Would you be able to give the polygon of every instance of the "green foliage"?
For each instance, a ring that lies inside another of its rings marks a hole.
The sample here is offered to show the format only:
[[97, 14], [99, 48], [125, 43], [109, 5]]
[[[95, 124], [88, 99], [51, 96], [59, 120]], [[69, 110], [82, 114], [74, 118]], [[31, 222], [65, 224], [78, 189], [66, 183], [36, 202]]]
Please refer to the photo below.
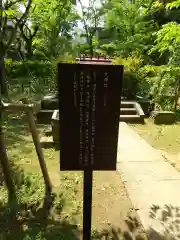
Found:
[[[44, 91], [45, 87], [50, 89], [54, 89], [56, 85], [57, 73], [57, 65], [59, 62], [63, 62], [74, 63], [75, 61], [75, 56], [68, 54], [64, 54], [66, 55], [61, 55], [59, 56], [55, 59], [50, 61], [46, 60], [38, 60], [16, 61], [12, 61], [11, 59], [7, 59], [5, 62], [6, 66], [6, 70], [8, 78], [9, 88], [11, 91], [17, 91], [21, 90], [21, 89], [26, 92], [27, 92], [27, 94], [39, 92], [38, 93]], [[15, 86], [19, 88], [19, 90], [14, 88], [16, 87]], [[23, 89], [22, 89], [22, 85], [23, 85]]]
[[[25, 172], [19, 188], [17, 191], [18, 202], [16, 203], [12, 202], [8, 203], [7, 191], [4, 187], [0, 187], [0, 239], [16, 239], [20, 240], [25, 239], [29, 240], [32, 239], [42, 240], [47, 239], [76, 239], [76, 235], [79, 236], [79, 230], [76, 226], [71, 224], [65, 216], [63, 216], [62, 210], [64, 210], [65, 200], [61, 194], [55, 195], [55, 200], [52, 206], [51, 211], [48, 212], [49, 209], [42, 208], [45, 196], [43, 178], [38, 174], [33, 173]], [[47, 216], [44, 215], [46, 210]]]
[[145, 65], [142, 69], [141, 67], [140, 75], [141, 73], [141, 78], [146, 79], [151, 77], [155, 77], [158, 73], [158, 72], [161, 68], [159, 66], [149, 65]]
[[53, 77], [56, 78], [55, 76], [56, 76], [58, 69], [57, 70], [58, 63], [75, 63], [76, 61], [76, 60], [75, 56], [68, 54], [63, 54], [65, 55], [60, 55], [56, 58], [53, 60], [52, 61], [51, 66], [53, 70]]
[[48, 1], [38, 0], [35, 10], [31, 17], [33, 23], [40, 27], [37, 35], [33, 40], [33, 48], [39, 52], [38, 55], [43, 55], [47, 58], [54, 58], [61, 54], [65, 53], [67, 51], [72, 51], [72, 46], [71, 42], [72, 38], [73, 27], [76, 26], [76, 21], [77, 15], [71, 1], [62, 0], [62, 1], [55, 0], [51, 1], [47, 0]]
[[162, 66], [146, 66], [140, 70], [142, 75], [141, 74], [142, 81], [148, 82], [149, 86], [149, 93], [153, 95], [153, 102], [156, 103], [156, 107], [160, 109], [167, 110], [173, 110], [177, 107], [177, 103], [179, 95], [179, 89], [180, 81], [179, 83], [180, 68], [179, 66], [169, 65], [166, 65]]
[[[45, 79], [48, 78], [54, 78], [56, 74], [57, 69], [57, 65], [59, 62], [63, 62], [74, 63], [75, 61], [75, 56], [68, 54], [58, 56], [55, 60], [50, 61], [46, 60], [37, 60], [17, 61], [12, 61], [10, 58], [5, 61], [8, 79], [12, 84], [14, 80], [15, 79], [24, 78], [24, 83], [28, 84], [27, 83], [26, 81], [27, 77], [34, 78], [32, 77]], [[44, 83], [46, 82], [45, 80]]]
[[18, 199], [21, 204], [24, 204], [34, 206], [40, 206], [40, 204], [42, 204], [44, 196], [44, 185], [42, 177], [38, 174], [32, 173], [28, 173], [28, 172], [24, 174], [24, 178], [22, 179], [21, 186], [17, 192]]
[[142, 58], [134, 55], [130, 56], [126, 58], [118, 57], [113, 59], [113, 61], [112, 61], [114, 65], [123, 65], [125, 69], [125, 71], [130, 72], [137, 73], [141, 66], [142, 66], [143, 62]]
[[8, 60], [4, 63], [6, 64], [7, 76], [11, 79], [16, 79], [24, 77], [24, 78], [31, 77], [30, 73], [31, 74], [37, 77], [42, 77], [53, 76], [54, 71], [52, 65], [53, 64], [49, 61], [30, 60], [28, 61], [14, 61]]
[[138, 77], [139, 73], [139, 69], [141, 68], [143, 62], [141, 57], [133, 56], [133, 55], [126, 58], [120, 58], [122, 57], [114, 58], [113, 61], [112, 61], [114, 65], [123, 65], [124, 67], [124, 71], [123, 88], [122, 93], [124, 97], [126, 97], [131, 100], [134, 99], [136, 94], [137, 94], [139, 81]]
[[155, 51], [159, 51], [161, 53], [165, 53], [163, 52], [169, 51], [170, 55], [174, 50], [174, 49], [180, 42], [180, 24], [178, 24], [175, 22], [170, 22], [170, 23], [163, 25], [161, 29], [157, 32], [155, 34], [156, 38], [155, 42], [155, 46], [149, 51], [150, 54]]
[[[24, 172], [21, 176], [21, 180], [17, 183], [16, 181], [16, 186], [17, 190], [16, 190], [18, 201], [20, 205], [22, 204], [28, 206], [34, 206], [39, 207], [43, 200], [44, 196], [44, 185], [42, 177], [38, 174], [28, 172]], [[4, 187], [1, 187], [0, 190], [0, 196], [1, 194], [0, 202], [1, 206], [6, 203], [7, 203], [7, 192]]]
[[70, 54], [67, 54], [66, 52], [66, 54], [58, 56], [55, 60], [55, 64], [57, 65], [59, 63], [75, 63], [76, 61], [76, 57]]
[[145, 7], [142, 6], [143, 1], [136, 1], [136, 4], [129, 1], [124, 0], [119, 2], [115, 0], [108, 3], [106, 11], [107, 13], [106, 18], [106, 22], [105, 27], [108, 32], [109, 30], [109, 42], [105, 44], [105, 46], [102, 45], [103, 50], [105, 47], [108, 51], [108, 45], [111, 50], [111, 54], [114, 55], [124, 56], [126, 57], [130, 54], [134, 53], [137, 54], [141, 54], [145, 52], [150, 48], [153, 43], [151, 37], [152, 33], [155, 27], [153, 21], [146, 20], [144, 16], [146, 15], [146, 11], [144, 11]]
[[174, 1], [173, 1], [167, 4], [166, 7], [166, 8], [170, 8], [171, 9], [180, 7], [180, 0], [176, 0]]
[[[103, 21], [102, 17], [104, 16], [104, 7], [102, 6], [98, 6], [96, 1], [95, 0], [91, 0], [87, 2], [86, 7], [84, 4], [81, 0], [77, 0], [80, 7], [79, 19], [81, 22], [83, 26], [83, 28], [81, 32], [80, 37], [83, 37], [85, 40], [85, 42], [77, 44], [77, 50], [78, 54], [83, 51], [83, 52], [92, 56], [95, 55], [97, 48], [98, 48], [99, 40], [97, 36], [100, 29], [100, 26]], [[78, 35], [77, 33], [76, 36]]]
[[[33, 57], [30, 61], [26, 60], [25, 64], [21, 61], [17, 62], [6, 59], [6, 66], [8, 77], [8, 82], [13, 86], [15, 84], [27, 84], [27, 77], [31, 79], [31, 88], [35, 93], [35, 89], [42, 88], [42, 84], [54, 85], [56, 77], [57, 67], [57, 62], [67, 62], [74, 63], [77, 55], [84, 53], [93, 55], [102, 54], [114, 57], [113, 64], [122, 64], [125, 68], [123, 94], [131, 98], [137, 93], [146, 97], [152, 94], [154, 97], [153, 101], [163, 108], [165, 107], [165, 100], [171, 101], [167, 105], [172, 108], [176, 103], [179, 90], [179, 80], [178, 80], [180, 57], [180, 21], [179, 12], [180, 1], [176, 0], [167, 2], [161, 1], [139, 0], [133, 1], [119, 0], [106, 1], [100, 6], [96, 6], [94, 0], [90, 1], [87, 7], [83, 6], [81, 0], [78, 1], [82, 10], [81, 13], [77, 11], [71, 1], [61, 0], [63, 1], [53, 0], [37, 0], [33, 1], [25, 22], [30, 21], [31, 25], [25, 34], [30, 37], [38, 25], [38, 32], [32, 39], [32, 49]], [[8, 18], [14, 19], [14, 17], [23, 15], [16, 6], [7, 10]], [[22, 36], [17, 36], [22, 44], [21, 51], [25, 53]], [[175, 92], [170, 98], [166, 97], [170, 90]], [[77, 21], [81, 21], [83, 27], [77, 28]], [[18, 45], [19, 41], [15, 41], [15, 45]], [[149, 65], [162, 65], [157, 67]], [[143, 64], [150, 64], [143, 67]]]

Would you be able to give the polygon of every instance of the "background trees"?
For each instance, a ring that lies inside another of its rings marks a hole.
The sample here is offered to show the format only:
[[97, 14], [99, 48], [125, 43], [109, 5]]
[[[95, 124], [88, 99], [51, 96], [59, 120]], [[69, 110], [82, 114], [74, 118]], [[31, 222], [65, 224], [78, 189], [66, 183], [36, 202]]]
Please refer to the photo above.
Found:
[[[23, 20], [27, 18], [31, 7], [32, 1], [33, 0], [24, 1], [16, 0], [18, 1], [9, 0], [11, 1], [6, 1], [0, 0], [0, 57], [1, 73], [0, 80], [1, 92], [3, 95], [7, 95], [7, 87], [5, 78], [4, 59], [9, 49], [11, 48], [13, 43], [17, 37], [19, 33], [18, 32], [18, 28], [23, 21]], [[24, 11], [20, 11], [20, 7], [24, 6]]]
[[[20, 1], [10, 0], [5, 2], [0, 0], [1, 11], [0, 48], [1, 65], [3, 65], [3, 59], [6, 58], [7, 81], [1, 76], [1, 88], [3, 95], [7, 90], [6, 82], [8, 81], [10, 88], [14, 82], [19, 83], [21, 77], [26, 76], [25, 72], [31, 72], [35, 77], [34, 85], [40, 86], [40, 78], [43, 78], [44, 84], [48, 82], [53, 84], [55, 64], [62, 59], [67, 59], [71, 61], [81, 54], [97, 55], [101, 54], [117, 58], [117, 62], [126, 62], [126, 66], [130, 66], [132, 62], [137, 62], [136, 75], [140, 90], [143, 84], [150, 87], [147, 92], [152, 93], [157, 80], [148, 78], [150, 69], [154, 68], [153, 73], [157, 79], [161, 71], [156, 72], [157, 66], [162, 70], [165, 66], [172, 69], [176, 67], [177, 79], [179, 75], [177, 69], [177, 65], [179, 61], [179, 46], [180, 4], [179, 0], [174, 1], [148, 0], [138, 0], [132, 1], [120, 0], [89, 1], [79, 0], [76, 2], [64, 0], [55, 0], [51, 1], [38, 0]], [[145, 69], [144, 74], [142, 74], [142, 64]], [[142, 63], [140, 66], [137, 59], [141, 59]], [[48, 70], [52, 64], [52, 71]], [[168, 81], [167, 79], [165, 86], [166, 87]], [[30, 80], [32, 83], [32, 75]]]

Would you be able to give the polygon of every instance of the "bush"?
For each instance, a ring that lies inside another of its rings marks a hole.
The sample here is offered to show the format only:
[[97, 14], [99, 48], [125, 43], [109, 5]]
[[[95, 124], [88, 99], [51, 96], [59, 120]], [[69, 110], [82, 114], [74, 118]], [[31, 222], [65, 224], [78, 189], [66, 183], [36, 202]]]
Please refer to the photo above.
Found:
[[[16, 181], [15, 180], [16, 189], [16, 193], [18, 201], [18, 202], [21, 206], [21, 204], [28, 206], [33, 206], [38, 207], [42, 204], [44, 197], [45, 192], [44, 188], [44, 183], [43, 179], [40, 174], [27, 172], [24, 172], [18, 182]], [[4, 206], [2, 205], [6, 203], [7, 203], [8, 199], [7, 189], [3, 186], [0, 186], [0, 207]]]
[[147, 65], [143, 67], [139, 70], [139, 78], [138, 91], [140, 95], [145, 97], [146, 98], [154, 94], [153, 91], [153, 84], [158, 76], [159, 70], [160, 70], [159, 66]]
[[33, 205], [38, 207], [43, 201], [44, 195], [44, 183], [42, 177], [41, 178], [40, 174], [27, 172], [24, 174], [24, 178], [22, 180], [21, 185], [18, 190], [17, 193], [18, 199], [21, 204], [32, 205], [33, 207]]
[[75, 63], [76, 61], [76, 60], [75, 56], [67, 54], [63, 55], [61, 55], [56, 58], [56, 59], [52, 61], [52, 66], [55, 72], [56, 74], [58, 70], [57, 68], [58, 64], [59, 63]]
[[134, 56], [130, 56], [126, 58], [117, 57], [119, 58], [112, 59], [114, 60], [112, 61], [114, 65], [123, 65], [125, 70], [125, 71], [137, 74], [143, 63], [143, 61], [141, 57]]
[[153, 102], [156, 104], [156, 108], [160, 110], [172, 110], [176, 109], [177, 103], [180, 93], [179, 85], [180, 85], [179, 79], [180, 71], [180, 67], [173, 65], [164, 65], [160, 66], [145, 66], [145, 67], [141, 69], [141, 81], [146, 82], [149, 86], [149, 94], [152, 94], [153, 98]]
[[32, 61], [16, 61], [6, 60], [5, 62], [8, 79], [15, 79], [25, 77], [31, 77], [31, 75], [38, 77], [50, 77], [54, 75], [54, 71], [52, 63], [49, 61], [40, 61], [36, 60]]
[[76, 57], [72, 55], [68, 54], [63, 54], [65, 55], [61, 55], [56, 58], [55, 61], [56, 67], [59, 62], [64, 63], [75, 63], [76, 61]]
[[75, 61], [75, 57], [67, 54], [68, 55], [63, 55], [52, 61], [44, 60], [38, 60], [18, 61], [13, 61], [10, 59], [6, 59], [5, 62], [8, 79], [9, 80], [23, 78], [31, 77], [40, 78], [47, 78], [51, 77], [51, 78], [55, 79], [56, 74], [57, 70], [57, 65], [59, 62], [63, 62], [74, 63]]
[[142, 64], [142, 59], [139, 57], [133, 56], [129, 56], [131, 57], [124, 58], [120, 58], [120, 57], [113, 59], [112, 63], [115, 65], [123, 65], [124, 67], [124, 75], [123, 84], [122, 95], [128, 99], [132, 100], [135, 99], [137, 93], [139, 88], [138, 86], [139, 84], [139, 69], [141, 68]]
[[135, 99], [138, 87], [138, 81], [137, 77], [134, 73], [130, 72], [126, 72], [125, 70], [124, 74], [123, 81], [122, 96], [127, 98], [127, 99], [131, 100]]

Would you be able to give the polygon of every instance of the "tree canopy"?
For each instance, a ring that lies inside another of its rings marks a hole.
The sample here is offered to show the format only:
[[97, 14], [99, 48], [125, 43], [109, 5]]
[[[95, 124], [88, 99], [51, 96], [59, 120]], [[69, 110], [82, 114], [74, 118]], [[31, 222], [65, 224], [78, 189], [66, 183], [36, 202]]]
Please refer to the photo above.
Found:
[[[26, 1], [20, 0], [0, 0], [0, 58], [1, 66], [4, 66], [4, 59], [9, 59], [6, 62], [6, 70], [9, 71], [10, 66], [14, 75], [14, 68], [20, 68], [22, 59], [31, 67], [36, 66], [38, 61], [47, 66], [57, 64], [58, 61], [74, 61], [75, 57], [83, 54], [87, 54], [91, 56], [98, 55], [105, 55], [113, 58], [116, 63], [123, 63], [126, 67], [127, 71], [133, 73], [133, 78], [136, 77], [141, 85], [138, 89], [143, 89], [144, 84], [150, 88], [145, 92], [151, 94], [156, 94], [154, 89], [158, 89], [159, 83], [164, 83], [162, 92], [169, 82], [169, 86], [175, 86], [178, 78], [178, 67], [180, 54], [180, 49], [179, 45], [180, 39], [180, 0], [164, 0], [103, 0], [99, 1], [93, 0], [86, 1], [82, 0], [73, 1], [63, 0], [30, 0]], [[1, 76], [1, 87], [2, 93], [7, 91], [6, 83], [9, 81]], [[16, 60], [13, 64], [7, 64], [10, 59]], [[157, 78], [151, 78], [153, 74]], [[174, 79], [172, 85], [170, 80]], [[34, 73], [38, 71], [33, 69]]]

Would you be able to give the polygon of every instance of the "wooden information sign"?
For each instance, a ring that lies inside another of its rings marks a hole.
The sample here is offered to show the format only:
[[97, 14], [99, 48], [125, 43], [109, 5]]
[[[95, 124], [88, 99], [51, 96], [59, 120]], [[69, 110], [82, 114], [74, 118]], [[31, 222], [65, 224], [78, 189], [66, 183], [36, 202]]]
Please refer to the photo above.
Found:
[[60, 170], [83, 170], [87, 169], [94, 170], [115, 170], [116, 168], [117, 147], [120, 109], [121, 91], [122, 87], [123, 67], [121, 66], [89, 64], [68, 64], [60, 63], [58, 67], [59, 95], [59, 103], [60, 109], [59, 113], [60, 119]]
[[78, 64], [59, 64], [58, 69], [59, 98], [60, 136], [60, 170], [84, 170], [84, 184], [83, 207], [83, 240], [91, 240], [91, 226], [92, 204], [92, 188], [93, 170], [116, 170], [117, 145], [119, 124], [121, 92], [122, 86], [123, 70], [123, 66], [114, 66], [110, 65], [109, 61], [99, 61], [99, 63], [84, 59]]

